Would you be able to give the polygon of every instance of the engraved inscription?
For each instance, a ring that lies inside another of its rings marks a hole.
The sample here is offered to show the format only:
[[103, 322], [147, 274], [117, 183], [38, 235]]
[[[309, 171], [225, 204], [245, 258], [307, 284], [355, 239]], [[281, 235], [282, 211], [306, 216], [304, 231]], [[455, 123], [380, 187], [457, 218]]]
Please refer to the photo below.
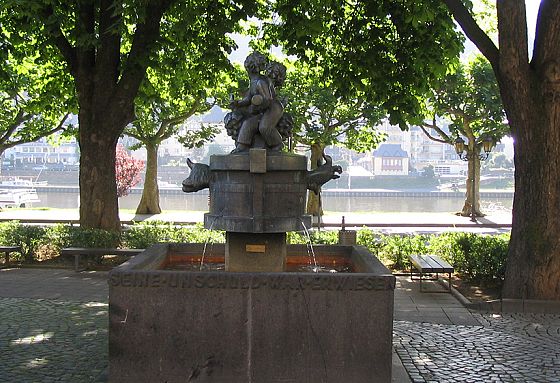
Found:
[[143, 272], [125, 272], [112, 274], [109, 281], [112, 286], [143, 288], [158, 288], [162, 287], [173, 288], [218, 289], [255, 289], [266, 288], [272, 290], [316, 290], [339, 291], [359, 291], [388, 290], [393, 288], [391, 279], [372, 276], [358, 276], [342, 275], [335, 277], [331, 275], [307, 277], [277, 274], [258, 276], [240, 276], [224, 273], [165, 273]]

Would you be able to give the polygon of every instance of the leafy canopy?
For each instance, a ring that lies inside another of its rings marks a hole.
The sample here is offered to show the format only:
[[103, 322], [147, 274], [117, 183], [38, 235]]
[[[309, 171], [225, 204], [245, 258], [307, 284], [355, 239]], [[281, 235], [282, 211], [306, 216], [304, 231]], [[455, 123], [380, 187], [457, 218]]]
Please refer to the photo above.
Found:
[[483, 56], [477, 55], [469, 63], [459, 65], [454, 72], [449, 74], [437, 84], [426, 104], [425, 115], [426, 119], [431, 121], [424, 121], [423, 126], [436, 129], [439, 135], [445, 142], [453, 144], [454, 139], [436, 127], [436, 119], [443, 117], [451, 121], [449, 129], [452, 136], [464, 136], [479, 141], [486, 136], [490, 136], [496, 142], [509, 132], [497, 82], [490, 64]]
[[[170, 0], [150, 1], [126, 0], [97, 2], [89, 1], [11, 0], [4, 0], [5, 6], [2, 17], [2, 26], [12, 34], [11, 39], [25, 45], [28, 52], [51, 52], [52, 56], [42, 56], [45, 61], [58, 60], [62, 58], [58, 49], [54, 49], [55, 45], [60, 47], [60, 39], [65, 39], [69, 48], [78, 48], [78, 55], [92, 50], [97, 54], [110, 37], [118, 37], [122, 64], [119, 69], [120, 74], [141, 61], [148, 60], [148, 67], [157, 64], [159, 60], [152, 52], [167, 52], [170, 61], [174, 61], [179, 53], [189, 55], [192, 49], [199, 50], [205, 46], [205, 65], [210, 72], [227, 61], [227, 55], [236, 47], [235, 43], [227, 34], [242, 29], [238, 22], [250, 16], [257, 16], [262, 9], [262, 1], [239, 0], [235, 1], [221, 0], [194, 0], [186, 1]], [[159, 37], [154, 46], [135, 46], [135, 39], [140, 41], [144, 38], [143, 34], [152, 32], [138, 29], [139, 25], [156, 16], [149, 13], [154, 9], [166, 9], [160, 24]], [[98, 19], [96, 13], [105, 11], [104, 6], [112, 11], [110, 15], [113, 19]], [[75, 68], [72, 63], [68, 63], [70, 71]], [[111, 20], [115, 23], [107, 25]]]
[[[190, 117], [207, 112], [215, 105], [224, 105], [234, 87], [234, 78], [239, 75], [235, 73], [241, 69], [233, 67], [227, 60], [213, 70], [209, 71], [204, 63], [206, 47], [200, 49], [192, 48], [187, 57], [184, 53], [159, 52], [159, 65], [147, 69], [147, 75], [142, 84], [135, 102], [135, 121], [125, 129], [125, 133], [139, 140], [143, 144], [159, 145], [162, 141], [178, 134], [181, 126]], [[188, 130], [178, 138], [186, 147], [199, 147], [214, 137], [217, 132], [214, 127], [201, 124], [200, 129], [194, 130]], [[181, 51], [183, 47], [177, 46], [177, 51]]]
[[[0, 24], [0, 110], [0, 146], [1, 150], [23, 143], [34, 141], [63, 128], [64, 123], [70, 113], [76, 112], [76, 100], [70, 76], [64, 73], [64, 67], [60, 62], [46, 60], [37, 52], [29, 50], [24, 37], [20, 31], [10, 31]], [[1, 10], [0, 15], [4, 17], [6, 10]]]
[[382, 137], [375, 127], [384, 115], [384, 111], [380, 108], [368, 104], [362, 92], [355, 91], [352, 97], [337, 95], [333, 82], [323, 80], [320, 76], [320, 70], [303, 62], [297, 61], [290, 65], [285, 86], [279, 93], [288, 99], [286, 111], [292, 115], [294, 120], [294, 141], [308, 145], [318, 144], [322, 147], [330, 145], [340, 145], [361, 152], [367, 151], [374, 147], [381, 141]]
[[[240, 21], [258, 14], [262, 9], [262, 1], [197, 0], [185, 1], [171, 0], [145, 1], [129, 0], [96, 2], [92, 1], [6, 0], [0, 12], [0, 22], [2, 34], [1, 48], [17, 48], [18, 59], [29, 61], [26, 66], [42, 64], [41, 78], [48, 79], [42, 86], [59, 92], [63, 97], [56, 100], [64, 100], [77, 94], [80, 105], [81, 130], [91, 125], [92, 102], [106, 103], [104, 116], [115, 120], [117, 134], [121, 133], [125, 125], [134, 119], [127, 106], [135, 96], [148, 68], [152, 69], [148, 83], [154, 85], [158, 92], [162, 90], [161, 82], [178, 81], [181, 85], [162, 93], [163, 98], [181, 99], [185, 95], [200, 95], [199, 90], [207, 88], [209, 82], [230, 65], [227, 56], [237, 46], [229, 34], [241, 30]], [[43, 97], [39, 108], [47, 112], [53, 104], [48, 98]], [[0, 76], [5, 80], [7, 71], [1, 71]], [[118, 103], [117, 112], [109, 109]], [[150, 96], [150, 91], [145, 88], [145, 95]], [[97, 123], [103, 129], [108, 125]]]
[[270, 6], [279, 17], [264, 24], [264, 44], [281, 44], [288, 54], [294, 55], [320, 71], [320, 76], [326, 81], [331, 81], [336, 93], [341, 96], [361, 92], [369, 104], [380, 106], [386, 110], [392, 123], [406, 127], [406, 121], [414, 117], [421, 109], [421, 102], [435, 80], [445, 74], [449, 65], [456, 60], [462, 47], [462, 39], [455, 29], [453, 22], [445, 6], [438, 0], [384, 0], [378, 1], [356, 0], [313, 0], [309, 1], [289, 0], [277, 0]]

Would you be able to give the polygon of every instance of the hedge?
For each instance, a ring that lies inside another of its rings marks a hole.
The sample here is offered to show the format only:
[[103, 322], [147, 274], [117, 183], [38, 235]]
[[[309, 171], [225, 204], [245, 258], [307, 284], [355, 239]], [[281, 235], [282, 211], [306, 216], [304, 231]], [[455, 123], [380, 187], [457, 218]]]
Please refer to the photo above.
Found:
[[[399, 235], [388, 235], [364, 228], [357, 232], [357, 243], [366, 247], [386, 264], [395, 270], [404, 270], [408, 268], [408, 254], [437, 254], [454, 266], [456, 271], [468, 279], [484, 281], [503, 280], [509, 241], [509, 234], [491, 235], [457, 232], [427, 235], [421, 234]], [[21, 224], [17, 221], [0, 223], [0, 244], [8, 246], [22, 246], [22, 253], [18, 259], [29, 262], [35, 260], [40, 249], [46, 246], [57, 254], [63, 247], [105, 247], [146, 248], [155, 243], [163, 242], [218, 243], [226, 242], [224, 232], [204, 229], [201, 224], [191, 227], [179, 227], [167, 222], [151, 221], [137, 223], [123, 231], [121, 235], [113, 232], [97, 229], [89, 229], [61, 224], [45, 227]], [[297, 244], [336, 244], [338, 239], [338, 231], [324, 230], [307, 233], [288, 232], [288, 243]]]

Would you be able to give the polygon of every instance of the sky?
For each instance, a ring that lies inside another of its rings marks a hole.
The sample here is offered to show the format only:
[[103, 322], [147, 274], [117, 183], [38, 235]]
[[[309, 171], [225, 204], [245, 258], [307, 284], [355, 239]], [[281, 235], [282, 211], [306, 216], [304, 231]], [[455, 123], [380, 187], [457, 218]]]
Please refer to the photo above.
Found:
[[529, 35], [534, 34], [535, 27], [537, 15], [538, 13], [538, 8], [540, 4], [540, 0], [527, 0], [525, 1], [526, 5], [527, 21], [529, 32], [530, 30]]
[[[537, 18], [539, 5], [541, 0], [525, 0], [526, 8], [527, 23], [528, 37], [528, 46], [530, 57], [532, 53], [533, 48], [533, 44], [535, 33], [536, 20]], [[475, 53], [478, 53], [478, 51], [474, 44], [467, 39], [465, 39], [465, 49], [463, 54], [461, 55], [462, 59], [467, 59]]]

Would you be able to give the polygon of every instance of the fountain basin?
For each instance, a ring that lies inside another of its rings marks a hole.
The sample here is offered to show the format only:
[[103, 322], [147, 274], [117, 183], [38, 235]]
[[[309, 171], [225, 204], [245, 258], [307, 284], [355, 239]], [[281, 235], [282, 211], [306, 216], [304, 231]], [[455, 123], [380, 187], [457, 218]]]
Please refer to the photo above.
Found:
[[[109, 376], [111, 382], [244, 382], [390, 382], [391, 374], [393, 302], [395, 278], [366, 248], [358, 246], [313, 246], [318, 263], [346, 265], [350, 273], [186, 271], [177, 269], [190, 262], [199, 262], [204, 250], [203, 244], [157, 244], [128, 262], [111, 271], [109, 275]], [[287, 264], [308, 263], [306, 245], [287, 245]], [[207, 245], [208, 262], [219, 262], [225, 250], [223, 245]]]

